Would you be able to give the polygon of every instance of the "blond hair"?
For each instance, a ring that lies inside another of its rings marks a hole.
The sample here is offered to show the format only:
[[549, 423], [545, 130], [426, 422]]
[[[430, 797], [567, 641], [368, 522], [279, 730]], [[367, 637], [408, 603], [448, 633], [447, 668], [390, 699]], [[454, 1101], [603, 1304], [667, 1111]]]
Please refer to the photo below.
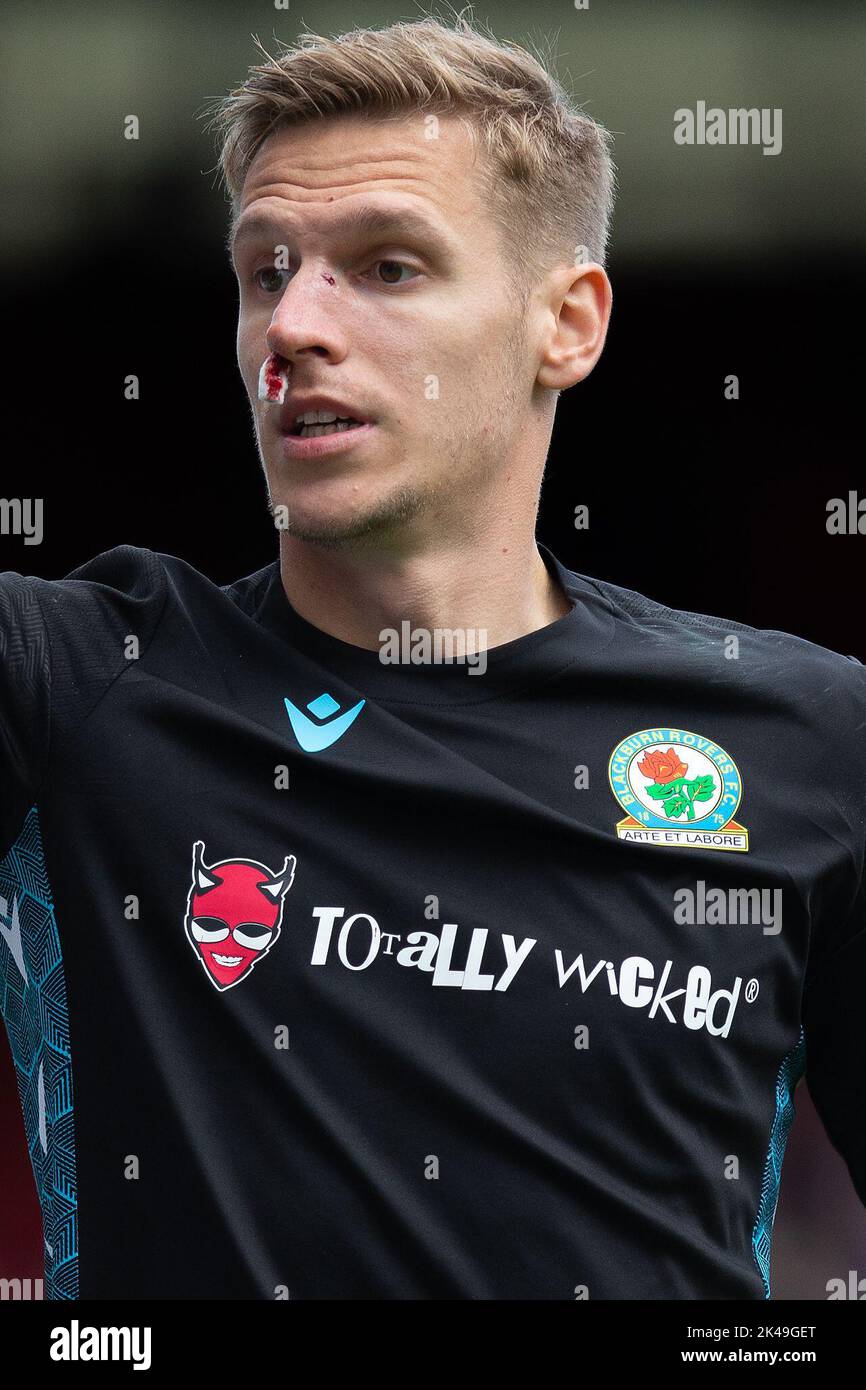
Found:
[[562, 259], [604, 262], [614, 193], [614, 175], [608, 131], [581, 111], [544, 64], [516, 43], [489, 38], [460, 15], [450, 26], [435, 18], [395, 23], [378, 30], [359, 28], [330, 39], [305, 31], [275, 59], [255, 40], [268, 62], [251, 68], [244, 83], [212, 106], [209, 127], [218, 133], [219, 169], [236, 218], [246, 173], [265, 138], [274, 130], [324, 117], [351, 114], [392, 117], [411, 113], [453, 115], [463, 121], [477, 151], [480, 140], [482, 193], [502, 233], [505, 253], [521, 289]]

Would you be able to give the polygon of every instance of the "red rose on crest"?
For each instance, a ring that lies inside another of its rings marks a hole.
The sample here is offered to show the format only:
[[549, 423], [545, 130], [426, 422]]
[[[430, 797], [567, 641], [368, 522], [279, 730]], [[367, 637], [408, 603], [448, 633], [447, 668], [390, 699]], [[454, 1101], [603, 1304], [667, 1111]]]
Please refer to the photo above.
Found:
[[669, 747], [666, 753], [659, 750], [647, 753], [638, 765], [639, 771], [646, 777], [653, 780], [657, 785], [664, 785], [684, 776], [687, 771], [687, 764], [681, 761], [673, 747]]

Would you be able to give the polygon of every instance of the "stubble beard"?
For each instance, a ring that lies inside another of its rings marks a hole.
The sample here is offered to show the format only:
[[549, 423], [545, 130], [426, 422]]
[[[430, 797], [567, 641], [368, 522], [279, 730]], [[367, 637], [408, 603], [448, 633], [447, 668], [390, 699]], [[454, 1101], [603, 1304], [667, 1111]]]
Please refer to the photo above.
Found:
[[[498, 390], [488, 402], [484, 431], [479, 426], [478, 417], [468, 416], [472, 429], [440, 440], [433, 454], [437, 461], [447, 459], [432, 478], [398, 483], [389, 492], [350, 514], [324, 518], [293, 516], [291, 505], [282, 508], [269, 493], [268, 508], [274, 521], [286, 534], [303, 541], [327, 547], [357, 545], [366, 548], [402, 548], [417, 522], [439, 525], [456, 534], [465, 528], [469, 541], [474, 528], [472, 516], [482, 498], [493, 491], [509, 441], [509, 430], [517, 411], [517, 390], [524, 326], [522, 313], [505, 340], [498, 364]], [[267, 472], [259, 444], [259, 454], [267, 479]]]
[[[401, 483], [385, 496], [348, 515], [319, 518], [293, 515], [289, 505], [285, 522], [281, 527], [284, 533], [300, 540], [328, 547], [336, 547], [352, 543], [380, 544], [405, 530], [407, 526], [424, 512], [429, 504], [430, 491], [408, 483]], [[276, 523], [277, 505], [269, 498], [269, 510]]]

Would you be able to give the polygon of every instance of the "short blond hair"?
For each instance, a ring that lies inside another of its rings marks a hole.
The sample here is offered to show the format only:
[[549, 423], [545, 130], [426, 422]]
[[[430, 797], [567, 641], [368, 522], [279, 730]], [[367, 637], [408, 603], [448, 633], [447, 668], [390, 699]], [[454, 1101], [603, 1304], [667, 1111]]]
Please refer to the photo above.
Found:
[[244, 83], [211, 106], [209, 128], [217, 131], [219, 169], [236, 218], [246, 174], [259, 147], [273, 130], [324, 117], [353, 114], [386, 117], [412, 113], [454, 115], [463, 121], [477, 150], [480, 139], [483, 194], [502, 233], [505, 252], [522, 289], [559, 261], [590, 260], [604, 264], [615, 186], [610, 133], [580, 110], [543, 62], [512, 41], [498, 42], [471, 25], [461, 14], [450, 25], [431, 17], [388, 25], [381, 29], [359, 28], [330, 39], [305, 31], [275, 59], [255, 40], [267, 63], [251, 67]]

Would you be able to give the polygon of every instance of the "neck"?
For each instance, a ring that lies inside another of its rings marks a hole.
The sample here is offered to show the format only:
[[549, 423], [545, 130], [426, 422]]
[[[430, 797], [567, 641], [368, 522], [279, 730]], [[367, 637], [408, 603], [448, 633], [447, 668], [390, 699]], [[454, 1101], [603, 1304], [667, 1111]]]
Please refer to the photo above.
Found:
[[407, 553], [394, 554], [367, 547], [317, 545], [282, 532], [280, 559], [282, 583], [291, 606], [309, 623], [344, 642], [378, 651], [382, 629], [397, 629], [408, 619], [413, 629], [462, 629], [475, 650], [487, 649], [520, 638], [563, 617], [572, 607], [565, 593], [548, 572], [531, 534], [503, 546], [502, 534], [468, 547], [464, 536], [457, 541], [437, 540]]

